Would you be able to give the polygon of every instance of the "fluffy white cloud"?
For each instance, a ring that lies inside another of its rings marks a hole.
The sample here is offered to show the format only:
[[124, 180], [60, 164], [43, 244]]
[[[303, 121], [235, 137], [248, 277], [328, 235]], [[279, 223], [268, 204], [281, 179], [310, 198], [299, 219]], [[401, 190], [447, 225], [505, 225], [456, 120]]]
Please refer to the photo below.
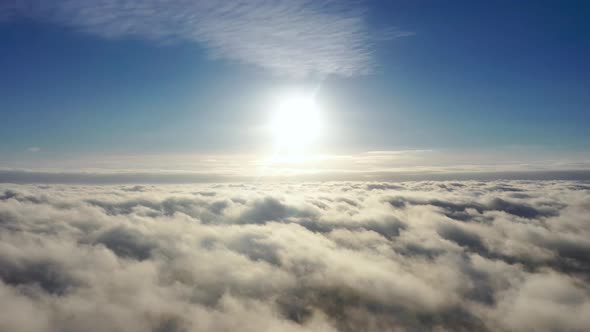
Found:
[[590, 184], [583, 182], [549, 181], [467, 181], [380, 183], [354, 182], [279, 184], [215, 184], [164, 186], [82, 186], [0, 185], [0, 304], [4, 309], [0, 314], [0, 331], [234, 331], [405, 331], [428, 330], [451, 331], [503, 331], [526, 330], [551, 331], [583, 331], [590, 323]]
[[[324, 75], [336, 74], [348, 76], [366, 73], [372, 68], [371, 54], [373, 41], [386, 36], [382, 31], [378, 37], [369, 31], [362, 8], [351, 8], [345, 3], [328, 0], [236, 0], [228, 1], [206, 0], [64, 0], [50, 1], [11, 0], [0, 3], [0, 19], [21, 15], [66, 25], [106, 38], [117, 38], [129, 36], [136, 36], [162, 42], [185, 40], [199, 43], [209, 50], [211, 56], [232, 60], [265, 68], [279, 74], [302, 76], [311, 74]], [[388, 37], [404, 36], [409, 33], [391, 32], [386, 33]]]

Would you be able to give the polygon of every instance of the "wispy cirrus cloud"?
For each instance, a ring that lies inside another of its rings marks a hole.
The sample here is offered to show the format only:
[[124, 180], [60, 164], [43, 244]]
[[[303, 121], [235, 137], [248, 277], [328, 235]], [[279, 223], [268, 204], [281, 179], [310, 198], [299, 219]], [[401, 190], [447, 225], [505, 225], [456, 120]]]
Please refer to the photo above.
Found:
[[106, 38], [117, 38], [133, 36], [164, 42], [175, 40], [196, 42], [207, 48], [211, 56], [260, 67], [281, 75], [303, 76], [312, 75], [334, 75], [350, 76], [368, 73], [373, 65], [372, 58], [373, 43], [384, 36], [392, 38], [405, 36], [409, 33], [388, 30], [378, 35], [373, 34], [367, 24], [364, 10], [357, 5], [351, 6], [343, 2], [328, 0], [245, 0], [227, 1], [205, 0], [147, 0], [143, 1], [115, 0], [82, 1], [60, 0], [48, 2], [25, 0], [8, 0], [0, 4], [0, 18], [24, 16], [65, 25]]

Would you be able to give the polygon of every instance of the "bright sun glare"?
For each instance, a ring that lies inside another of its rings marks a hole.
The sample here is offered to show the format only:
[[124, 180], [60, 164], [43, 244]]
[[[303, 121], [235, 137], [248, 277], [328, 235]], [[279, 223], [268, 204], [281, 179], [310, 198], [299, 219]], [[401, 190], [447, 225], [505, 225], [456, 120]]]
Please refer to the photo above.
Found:
[[317, 138], [320, 132], [320, 120], [318, 107], [313, 97], [307, 96], [290, 96], [282, 100], [275, 111], [271, 126], [277, 146], [278, 153], [285, 155], [303, 155], [309, 147]]

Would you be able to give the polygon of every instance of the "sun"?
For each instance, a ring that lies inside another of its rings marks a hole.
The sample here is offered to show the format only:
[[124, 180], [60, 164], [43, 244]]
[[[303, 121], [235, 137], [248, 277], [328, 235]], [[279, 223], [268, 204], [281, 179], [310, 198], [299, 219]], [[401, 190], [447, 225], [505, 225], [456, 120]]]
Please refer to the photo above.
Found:
[[300, 155], [304, 153], [317, 138], [321, 131], [319, 108], [314, 98], [310, 96], [300, 95], [296, 95], [283, 98], [279, 103], [277, 109], [273, 111], [274, 115], [272, 120], [271, 127], [277, 149], [279, 154], [288, 155]]

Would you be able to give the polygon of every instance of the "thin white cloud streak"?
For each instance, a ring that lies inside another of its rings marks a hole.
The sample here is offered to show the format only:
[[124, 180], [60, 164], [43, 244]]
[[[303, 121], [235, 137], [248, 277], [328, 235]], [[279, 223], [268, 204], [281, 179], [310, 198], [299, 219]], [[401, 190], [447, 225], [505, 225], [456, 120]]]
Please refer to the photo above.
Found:
[[550, 179], [573, 180], [590, 179], [590, 156], [586, 153], [573, 154], [566, 152], [530, 148], [511, 151], [495, 150], [454, 151], [450, 150], [417, 150], [379, 151], [342, 155], [308, 155], [303, 160], [281, 161], [271, 156], [240, 154], [226, 155], [172, 154], [154, 154], [122, 155], [92, 154], [68, 156], [50, 153], [45, 148], [42, 155], [30, 153], [3, 160], [0, 164], [0, 182], [29, 183], [33, 182], [72, 183], [171, 183], [237, 181], [328, 180], [375, 181], [497, 179]]
[[173, 186], [92, 186], [0, 185], [0, 306], [0, 330], [29, 332], [70, 331], [176, 331], [410, 331], [584, 331], [590, 323], [590, 186], [588, 182], [514, 181], [458, 182], [246, 184], [221, 184]]
[[21, 15], [65, 25], [106, 38], [137, 37], [163, 42], [182, 40], [197, 42], [205, 47], [213, 57], [226, 59], [264, 68], [278, 74], [296, 76], [316, 75], [323, 76], [333, 74], [347, 76], [366, 74], [373, 67], [372, 57], [373, 42], [383, 38], [394, 38], [412, 35], [405, 32], [393, 30], [375, 34], [370, 31], [363, 11], [357, 4], [350, 8], [346, 1], [318, 0], [237, 0], [229, 1], [207, 0], [146, 0], [142, 1], [120, 0], [65, 0], [45, 1], [15, 0], [0, 3], [0, 17], [8, 18]]

